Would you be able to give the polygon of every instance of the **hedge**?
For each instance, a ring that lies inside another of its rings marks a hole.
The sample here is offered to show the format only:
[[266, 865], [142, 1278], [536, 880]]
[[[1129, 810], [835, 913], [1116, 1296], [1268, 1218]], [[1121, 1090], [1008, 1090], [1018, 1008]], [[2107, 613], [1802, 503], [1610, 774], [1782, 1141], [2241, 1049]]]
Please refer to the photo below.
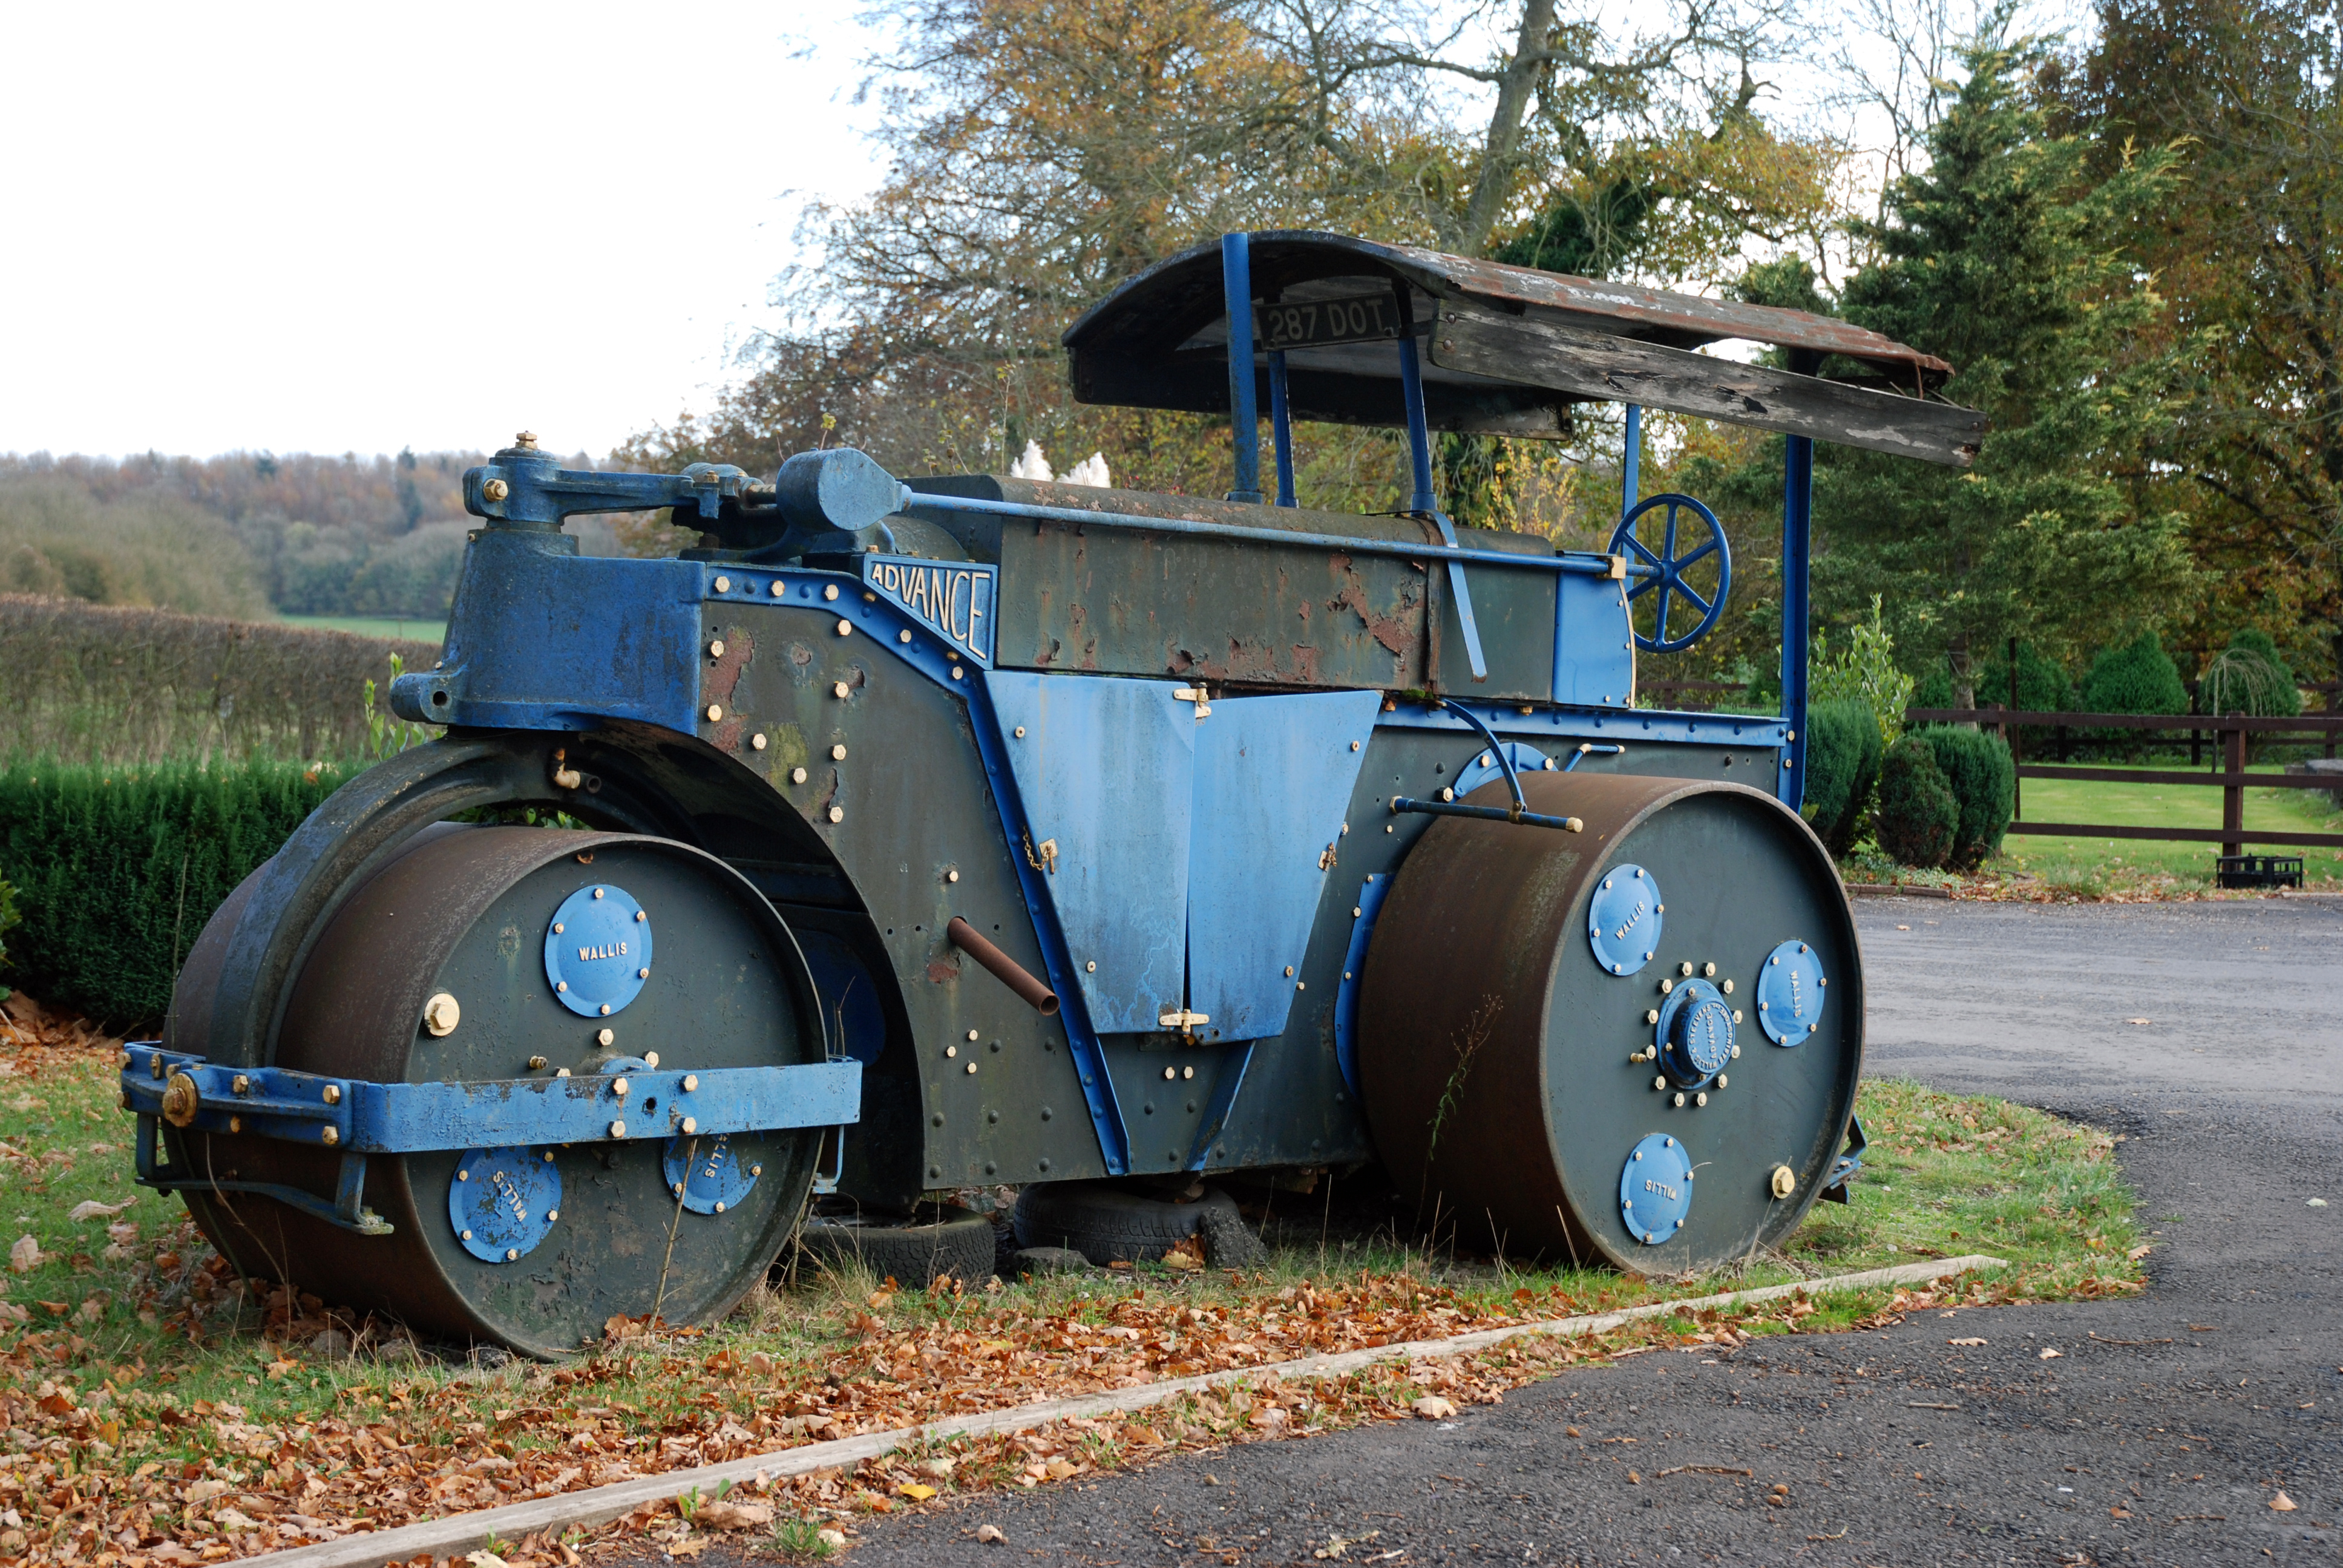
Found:
[[273, 759], [293, 761], [357, 757], [367, 746], [361, 693], [366, 680], [387, 684], [393, 653], [413, 668], [428, 668], [439, 654], [428, 644], [363, 638], [340, 632], [25, 595], [0, 594], [0, 756], [51, 755], [76, 764], [151, 763], [176, 758]]
[[14, 886], [22, 922], [7, 944], [5, 983], [124, 1027], [158, 1020], [166, 1010], [179, 962], [215, 910], [245, 877], [277, 850], [304, 819], [349, 775], [342, 768], [263, 761], [207, 767], [185, 761], [123, 769], [20, 760], [0, 768], [0, 877]]
[[1850, 851], [1868, 816], [1872, 795], [1877, 782], [1884, 749], [1877, 719], [1868, 703], [1852, 698], [1813, 704], [1806, 719], [1806, 772], [1804, 812], [1815, 830], [1836, 856]]
[[2112, 714], [2177, 715], [2188, 712], [2189, 699], [2177, 670], [2153, 631], [2147, 631], [2127, 645], [2102, 650], [2096, 658], [2080, 692], [2084, 710]]

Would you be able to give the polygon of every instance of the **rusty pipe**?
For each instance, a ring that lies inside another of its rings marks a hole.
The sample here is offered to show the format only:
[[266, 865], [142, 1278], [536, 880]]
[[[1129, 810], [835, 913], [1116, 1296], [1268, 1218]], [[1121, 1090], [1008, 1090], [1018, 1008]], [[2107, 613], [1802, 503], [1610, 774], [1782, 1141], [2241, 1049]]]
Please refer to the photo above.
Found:
[[948, 924], [946, 934], [949, 940], [1044, 1016], [1054, 1016], [1060, 1010], [1060, 999], [1041, 980], [1030, 973], [960, 917], [954, 917]]

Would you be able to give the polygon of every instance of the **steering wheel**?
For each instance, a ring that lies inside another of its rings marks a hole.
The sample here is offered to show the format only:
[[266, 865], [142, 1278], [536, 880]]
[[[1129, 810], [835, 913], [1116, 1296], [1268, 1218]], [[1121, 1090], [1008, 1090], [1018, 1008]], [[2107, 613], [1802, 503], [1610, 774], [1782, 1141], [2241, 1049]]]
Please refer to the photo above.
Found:
[[[1730, 591], [1731, 558], [1725, 534], [1713, 511], [1702, 502], [1686, 495], [1663, 492], [1645, 498], [1625, 515], [1612, 536], [1608, 548], [1611, 554], [1631, 553], [1652, 569], [1626, 595], [1630, 602], [1655, 589], [1658, 594], [1652, 636], [1634, 632], [1636, 645], [1649, 652], [1675, 652], [1689, 647], [1714, 628]], [[1678, 511], [1688, 511], [1707, 526], [1708, 541], [1684, 555], [1678, 555]], [[1717, 577], [1713, 596], [1704, 597], [1685, 580], [1686, 570], [1713, 554], [1717, 557]], [[1664, 506], [1666, 510], [1664, 538], [1657, 554], [1636, 537], [1636, 525], [1645, 515]], [[1668, 629], [1671, 598], [1679, 596], [1701, 616], [1696, 626], [1671, 639]]]

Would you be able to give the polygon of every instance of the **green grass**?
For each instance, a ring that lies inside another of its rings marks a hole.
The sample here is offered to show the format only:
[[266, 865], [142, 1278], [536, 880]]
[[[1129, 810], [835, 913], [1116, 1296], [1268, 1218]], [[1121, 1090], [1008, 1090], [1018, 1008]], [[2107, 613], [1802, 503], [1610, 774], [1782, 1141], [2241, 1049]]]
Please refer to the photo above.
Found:
[[366, 638], [411, 640], [435, 644], [444, 643], [447, 624], [445, 618], [435, 619], [321, 616], [282, 615], [275, 618], [282, 623], [299, 627], [341, 631]]
[[[2170, 879], [2177, 891], [2210, 888], [2217, 844], [2011, 834], [2004, 841], [2004, 852], [1985, 867], [1987, 875], [2029, 875], [2046, 883], [2080, 888], [2096, 883], [2111, 891]], [[2150, 785], [2028, 779], [2020, 781], [2022, 817], [2036, 821], [2218, 829], [2224, 791], [2203, 786]], [[2245, 825], [2257, 832], [2343, 832], [2343, 816], [2322, 791], [2248, 788], [2245, 792]], [[2301, 853], [2308, 884], [2343, 879], [2343, 849], [2309, 848], [2273, 841], [2247, 843], [2249, 853]], [[2177, 761], [2141, 765], [2154, 770], [2187, 770]], [[2268, 764], [2248, 771], [2280, 773], [2283, 767]]]

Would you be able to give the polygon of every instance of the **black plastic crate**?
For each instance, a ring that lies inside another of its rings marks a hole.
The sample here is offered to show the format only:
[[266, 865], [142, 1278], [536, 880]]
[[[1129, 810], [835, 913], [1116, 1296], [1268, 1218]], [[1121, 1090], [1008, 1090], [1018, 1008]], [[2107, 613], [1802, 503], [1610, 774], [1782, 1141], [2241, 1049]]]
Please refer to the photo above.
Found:
[[2225, 889], [2301, 887], [2304, 879], [2304, 859], [2301, 856], [2247, 855], [2217, 856], [2217, 886]]

